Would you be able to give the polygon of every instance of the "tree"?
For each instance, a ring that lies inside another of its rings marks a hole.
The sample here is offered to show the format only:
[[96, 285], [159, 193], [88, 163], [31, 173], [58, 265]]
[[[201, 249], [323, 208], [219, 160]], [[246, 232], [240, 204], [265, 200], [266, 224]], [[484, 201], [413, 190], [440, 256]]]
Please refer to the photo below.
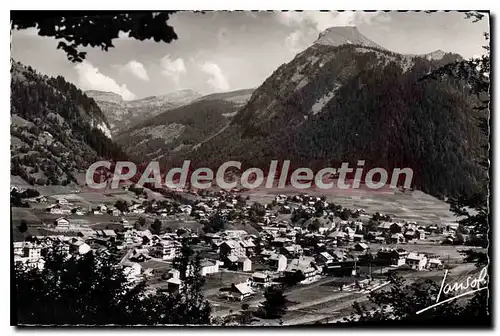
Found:
[[21, 220], [20, 225], [19, 224], [18, 228], [21, 233], [25, 233], [28, 229], [27, 222], [25, 220]]
[[115, 206], [118, 210], [122, 212], [126, 212], [128, 209], [128, 205], [127, 201], [121, 200], [117, 200], [115, 204]]
[[178, 38], [173, 28], [168, 23], [169, 17], [176, 11], [152, 12], [133, 12], [129, 13], [115, 12], [98, 13], [94, 12], [74, 12], [74, 14], [67, 12], [63, 14], [56, 12], [48, 12], [44, 13], [25, 11], [11, 11], [11, 28], [18, 30], [33, 28], [38, 29], [38, 35], [52, 37], [60, 41], [56, 49], [62, 49], [66, 54], [69, 61], [74, 62], [82, 62], [86, 56], [86, 52], [79, 51], [81, 47], [99, 47], [105, 51], [113, 47], [113, 40], [119, 37], [120, 32], [128, 33], [128, 37], [142, 41], [153, 38], [156, 43], [160, 41], [168, 43]]
[[286, 272], [285, 275], [282, 280], [283, 280], [283, 283], [290, 287], [293, 286], [297, 285], [300, 282], [306, 279], [302, 271], [298, 270], [294, 272]]
[[255, 245], [254, 252], [256, 256], [260, 256], [260, 253], [261, 255], [263, 249], [262, 246], [262, 238], [259, 236], [258, 235], [254, 242]]
[[161, 234], [162, 224], [162, 223], [159, 219], [155, 219], [152, 225], [151, 224], [151, 229], [152, 233], [157, 235]]
[[266, 289], [264, 294], [265, 300], [261, 307], [264, 317], [269, 319], [280, 318], [285, 314], [286, 310], [286, 306], [287, 300], [282, 288], [278, 286], [271, 286]]
[[134, 228], [137, 230], [141, 230], [145, 227], [146, 223], [146, 219], [143, 217], [139, 217], [136, 222], [135, 221]]
[[[479, 191], [472, 195], [453, 197], [448, 200], [451, 210], [457, 217], [461, 218], [458, 223], [465, 226], [473, 226], [469, 243], [484, 247], [489, 247], [488, 237], [490, 220], [489, 201], [490, 196], [489, 189], [489, 172], [490, 166], [489, 159], [490, 147], [489, 149], [490, 123], [489, 113], [490, 95], [490, 45], [484, 45], [486, 53], [481, 56], [448, 64], [423, 77], [422, 80], [443, 80], [447, 78], [455, 78], [466, 83], [471, 93], [477, 97], [478, 102], [475, 108], [477, 112], [475, 118], [484, 139], [481, 154], [477, 161], [482, 173]], [[470, 250], [465, 253], [468, 260], [481, 262], [488, 259], [487, 253]], [[483, 13], [473, 11], [465, 13], [466, 19], [472, 19], [474, 23], [485, 18]], [[484, 32], [485, 41], [489, 41], [489, 33]]]
[[317, 232], [321, 226], [321, 223], [318, 218], [313, 219], [315, 220], [310, 221], [312, 222], [308, 225], [308, 230], [312, 232]]
[[265, 215], [266, 211], [265, 207], [261, 204], [257, 202], [254, 202], [251, 207], [249, 211], [249, 216], [251, 221], [257, 222]]
[[15, 270], [15, 289], [18, 324], [59, 325], [102, 325], [113, 324], [120, 325], [193, 324], [209, 324], [210, 305], [201, 297], [201, 292], [189, 285], [179, 293], [173, 294], [155, 293], [147, 293], [144, 281], [130, 282], [121, 267], [117, 267], [119, 259], [105, 252], [90, 252], [82, 256], [72, 256], [68, 258], [57, 244], [50, 250], [44, 251], [45, 265], [43, 270], [33, 269], [17, 266]]
[[253, 314], [249, 309], [249, 304], [245, 303], [243, 304], [242, 304], [240, 313], [237, 318], [237, 322], [240, 324], [245, 325], [250, 323], [253, 319]]
[[[344, 318], [346, 322], [383, 322], [387, 324], [393, 324], [401, 321], [406, 325], [414, 324], [419, 325], [439, 325], [443, 326], [470, 325], [487, 326], [491, 321], [491, 316], [486, 308], [487, 296], [487, 291], [478, 291], [463, 308], [457, 301], [450, 301], [418, 314], [416, 313], [435, 304], [441, 288], [439, 284], [431, 280], [418, 281], [407, 284], [403, 278], [389, 274], [389, 289], [371, 292], [369, 298], [371, 309], [357, 302], [353, 304], [354, 311], [349, 318]], [[440, 302], [453, 296], [440, 292]]]
[[217, 212], [211, 216], [208, 222], [204, 228], [206, 232], [216, 232], [224, 230], [227, 226], [227, 220], [226, 215], [223, 214], [219, 212]]
[[178, 270], [180, 275], [181, 285], [179, 292], [174, 295], [178, 302], [179, 310], [177, 313], [183, 324], [207, 324], [210, 320], [210, 316], [211, 308], [209, 302], [204, 298], [202, 290], [205, 280], [201, 273], [200, 256], [192, 250], [188, 242], [184, 241], [181, 248], [181, 252], [180, 256], [176, 257], [173, 262], [173, 267]]
[[[369, 309], [357, 302], [353, 304], [354, 311], [350, 318], [345, 319], [348, 321], [360, 321], [364, 322], [369, 321], [392, 320], [419, 321], [425, 321], [438, 318], [442, 320], [453, 317], [458, 310], [458, 308], [453, 301], [446, 305], [441, 305], [417, 315], [418, 311], [426, 308], [436, 303], [436, 299], [441, 287], [430, 279], [422, 282], [414, 282], [410, 284], [406, 284], [403, 278], [391, 274], [389, 277], [390, 284], [388, 289], [383, 291], [375, 291], [370, 293], [369, 302], [375, 305], [375, 308]], [[448, 298], [442, 293], [440, 298], [445, 299]]]

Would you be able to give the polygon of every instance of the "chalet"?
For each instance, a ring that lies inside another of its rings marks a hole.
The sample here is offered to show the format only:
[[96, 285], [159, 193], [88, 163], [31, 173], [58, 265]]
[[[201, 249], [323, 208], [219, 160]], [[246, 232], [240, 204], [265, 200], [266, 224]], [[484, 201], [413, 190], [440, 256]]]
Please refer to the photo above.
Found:
[[403, 234], [401, 233], [396, 233], [391, 235], [389, 241], [390, 243], [397, 244], [405, 242], [405, 238]]
[[182, 284], [182, 280], [181, 280], [177, 277], [172, 277], [167, 280], [167, 286], [168, 290], [170, 293], [174, 293], [178, 291], [181, 288]]
[[17, 242], [13, 242], [14, 254], [21, 255], [23, 254], [24, 242], [22, 241], [15, 241]]
[[316, 257], [316, 263], [319, 265], [324, 265], [332, 263], [336, 260], [335, 259], [330, 253], [326, 252], [320, 252]]
[[140, 262], [145, 261], [151, 259], [151, 258], [149, 255], [149, 251], [146, 249], [134, 249], [130, 252], [129, 257], [129, 259], [132, 261]]
[[320, 269], [316, 265], [313, 257], [308, 257], [305, 256], [292, 260], [287, 266], [285, 273], [295, 273], [299, 270], [305, 278], [301, 283], [310, 283], [316, 281], [320, 278]]
[[251, 282], [252, 280], [252, 286], [259, 287], [266, 287], [270, 286], [272, 282], [271, 280], [271, 276], [269, 272], [256, 272], [252, 274]]
[[62, 206], [58, 204], [52, 204], [44, 210], [52, 214], [70, 214], [72, 209], [66, 206]]
[[364, 238], [363, 234], [354, 234], [353, 237], [353, 241], [356, 242], [360, 242], [364, 240]]
[[82, 255], [88, 253], [91, 249], [91, 247], [86, 243], [82, 240], [74, 240], [70, 245], [70, 250], [69, 252], [73, 254], [78, 254]]
[[377, 230], [381, 232], [390, 232], [391, 226], [391, 225], [395, 223], [389, 222], [382, 222], [377, 226]]
[[233, 284], [227, 296], [229, 298], [237, 300], [242, 301], [247, 298], [248, 298], [254, 294], [254, 292], [248, 283], [244, 282], [244, 283], [237, 284]]
[[103, 213], [107, 212], [108, 208], [106, 205], [102, 204], [101, 204], [97, 206], [96, 209]]
[[358, 243], [354, 245], [354, 249], [355, 251], [366, 252], [369, 248], [369, 246], [365, 243]]
[[290, 258], [301, 257], [299, 256], [303, 255], [303, 249], [301, 245], [297, 244], [294, 244], [283, 247], [281, 250], [283, 254]]
[[192, 210], [192, 207], [189, 205], [181, 205], [180, 207], [179, 205], [179, 210], [185, 214], [190, 214]]
[[156, 243], [152, 246], [150, 250], [152, 255], [153, 255], [164, 260], [173, 260], [178, 254], [180, 250], [180, 243], [175, 241], [161, 240], [162, 241]]
[[272, 242], [271, 240], [271, 245], [279, 248], [283, 247], [292, 242], [291, 241], [289, 238], [285, 237], [276, 237]]
[[330, 254], [334, 259], [337, 262], [345, 260], [347, 257], [345, 253], [341, 251], [337, 250], [333, 251], [331, 251]]
[[408, 254], [408, 252], [403, 249], [380, 249], [377, 253], [376, 259], [381, 265], [385, 265], [400, 266], [404, 265], [406, 262], [406, 258]]
[[102, 229], [102, 234], [104, 237], [115, 238], [116, 238], [117, 235], [115, 231], [113, 230], [108, 229], [104, 229], [103, 231]]
[[133, 227], [133, 226], [127, 219], [123, 218], [122, 219], [121, 217], [120, 222], [122, 225], [124, 229], [132, 229]]
[[69, 205], [69, 203], [65, 198], [59, 197], [61, 198], [57, 198], [56, 203], [60, 205]]
[[27, 259], [27, 261], [36, 261], [41, 258], [41, 246], [38, 245], [34, 243], [26, 242], [25, 243], [22, 250], [22, 257], [28, 258]]
[[248, 272], [252, 270], [252, 261], [248, 258], [244, 257], [240, 257], [237, 261], [237, 270], [245, 272]]
[[204, 239], [206, 243], [210, 244], [215, 241], [220, 240], [221, 236], [217, 233], [207, 233], [204, 235]]
[[281, 254], [273, 253], [269, 258], [268, 263], [269, 261], [269, 266], [277, 272], [281, 272], [286, 270], [287, 264], [287, 258], [285, 255]]
[[452, 245], [454, 242], [454, 237], [447, 237], [442, 240], [441, 244], [446, 245]]
[[443, 267], [443, 265], [440, 259], [434, 258], [430, 258], [427, 263], [426, 267], [431, 270], [438, 269], [442, 269]]
[[117, 217], [122, 215], [122, 212], [119, 210], [115, 208], [110, 210], [111, 211], [111, 215]]
[[428, 260], [426, 256], [422, 254], [410, 253], [406, 258], [406, 264], [411, 268], [420, 271], [425, 269]]
[[375, 242], [379, 244], [385, 244], [386, 242], [386, 241], [385, 237], [379, 236], [378, 236], [374, 238]]
[[69, 221], [65, 218], [64, 217], [60, 217], [54, 221], [54, 225], [55, 224], [57, 229], [69, 229], [69, 225], [70, 225]]
[[237, 257], [244, 256], [246, 256], [246, 252], [242, 245], [241, 245], [239, 241], [233, 240], [227, 240], [222, 243], [219, 247], [221, 260], [223, 260], [229, 256], [229, 255], [233, 255]]
[[329, 234], [328, 237], [329, 238], [338, 242], [339, 241], [347, 240], [348, 238], [348, 237], [347, 233], [339, 231], [336, 231]]
[[204, 260], [200, 262], [201, 270], [200, 272], [202, 276], [207, 276], [205, 275], [217, 273], [219, 272], [219, 262], [217, 261], [208, 260]]
[[405, 239], [408, 241], [415, 240], [413, 239], [418, 239], [418, 236], [416, 231], [411, 229], [409, 230], [407, 230], [404, 234]]
[[437, 226], [430, 226], [426, 229], [431, 233], [438, 233], [439, 230]]
[[240, 241], [241, 246], [245, 249], [246, 254], [248, 255], [253, 253], [256, 245], [255, 244], [251, 239], [245, 239]]

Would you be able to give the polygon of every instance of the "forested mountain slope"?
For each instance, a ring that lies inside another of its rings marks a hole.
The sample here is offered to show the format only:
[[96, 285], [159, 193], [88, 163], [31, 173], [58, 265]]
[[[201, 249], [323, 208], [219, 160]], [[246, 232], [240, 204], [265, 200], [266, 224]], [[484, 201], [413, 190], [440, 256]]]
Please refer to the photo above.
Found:
[[109, 138], [110, 134], [108, 123], [104, 115], [93, 99], [88, 98], [82, 91], [72, 84], [65, 81], [61, 75], [55, 78], [42, 75], [18, 62], [12, 61], [11, 74], [11, 174], [20, 177], [30, 184], [46, 185], [51, 184], [67, 184], [77, 182], [73, 175], [77, 172], [83, 172], [93, 163], [101, 158], [110, 159], [126, 158], [120, 148]]

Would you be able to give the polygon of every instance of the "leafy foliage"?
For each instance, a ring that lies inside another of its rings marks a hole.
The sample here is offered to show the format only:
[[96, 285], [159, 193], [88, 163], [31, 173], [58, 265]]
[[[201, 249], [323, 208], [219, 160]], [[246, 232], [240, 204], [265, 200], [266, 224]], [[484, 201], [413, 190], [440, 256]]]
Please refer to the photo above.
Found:
[[272, 287], [267, 287], [264, 294], [265, 300], [261, 307], [264, 318], [279, 318], [285, 314], [286, 310], [286, 305], [287, 301], [282, 288], [278, 286], [270, 286]]
[[[147, 325], [162, 324], [209, 324], [209, 306], [203, 305], [202, 310], [196, 310], [197, 301], [191, 300], [186, 303], [185, 293], [175, 294], [149, 293], [144, 282], [131, 283], [114, 257], [107, 252], [90, 252], [84, 255], [66, 258], [56, 246], [45, 254], [45, 266], [43, 270], [35, 269], [28, 270], [18, 266], [15, 270], [15, 292], [17, 304], [17, 320], [19, 324], [62, 325], [130, 325], [143, 324]], [[191, 299], [195, 294], [189, 293]]]
[[30, 67], [26, 67], [19, 63], [12, 62], [11, 78], [11, 137], [22, 144], [14, 144], [11, 148], [11, 174], [19, 176], [31, 184], [65, 184], [76, 181], [73, 173], [86, 169], [93, 163], [103, 158], [117, 160], [127, 158], [121, 149], [108, 138], [99, 127], [103, 128], [107, 127], [107, 121], [98, 106], [80, 90], [72, 84], [65, 81], [63, 77], [51, 78], [39, 74]]
[[[300, 167], [308, 167], [317, 170], [328, 166], [339, 167], [341, 162], [349, 162], [351, 167], [357, 165], [358, 158], [365, 160], [364, 173], [374, 167], [382, 167], [392, 172], [393, 168], [409, 167], [413, 169], [413, 186], [438, 197], [457, 195], [471, 195], [477, 191], [485, 175], [478, 169], [478, 159], [486, 140], [473, 120], [484, 113], [474, 109], [477, 99], [463, 81], [451, 78], [441, 81], [420, 81], [428, 72], [460, 59], [458, 55], [448, 54], [440, 60], [429, 60], [422, 57], [409, 57], [374, 48], [346, 45], [333, 47], [315, 45], [300, 54], [291, 62], [278, 68], [253, 94], [251, 99], [237, 114], [228, 128], [199, 147], [190, 157], [196, 166], [202, 165], [216, 168], [226, 159], [241, 161], [243, 168], [252, 167], [268, 168], [271, 160], [291, 160], [290, 170]], [[332, 97], [315, 115], [311, 110], [325, 96]]]
[[168, 43], [178, 38], [173, 28], [167, 23], [170, 15], [176, 11], [152, 12], [133, 12], [129, 13], [117, 12], [100, 13], [92, 12], [67, 12], [63, 14], [56, 12], [47, 12], [43, 13], [37, 12], [11, 11], [11, 28], [19, 30], [30, 28], [38, 28], [38, 35], [52, 37], [59, 41], [57, 48], [64, 51], [71, 62], [82, 62], [86, 56], [86, 52], [80, 51], [79, 47], [99, 47], [105, 51], [114, 46], [112, 41], [119, 37], [120, 32], [128, 33], [128, 37], [142, 41], [153, 38], [155, 42], [162, 41]]
[[[486, 325], [491, 318], [487, 308], [487, 291], [477, 291], [465, 305], [461, 305], [456, 301], [450, 301], [417, 314], [418, 312], [435, 304], [440, 290], [440, 285], [431, 280], [413, 282], [408, 285], [403, 278], [390, 274], [389, 279], [390, 283], [388, 289], [370, 293], [369, 300], [370, 308], [357, 302], [353, 304], [354, 311], [350, 317], [345, 319], [346, 322], [376, 322], [385, 321], [388, 325], [394, 321], [403, 321], [408, 324], [449, 325], [465, 324], [470, 325]], [[453, 297], [441, 292], [440, 301]]]

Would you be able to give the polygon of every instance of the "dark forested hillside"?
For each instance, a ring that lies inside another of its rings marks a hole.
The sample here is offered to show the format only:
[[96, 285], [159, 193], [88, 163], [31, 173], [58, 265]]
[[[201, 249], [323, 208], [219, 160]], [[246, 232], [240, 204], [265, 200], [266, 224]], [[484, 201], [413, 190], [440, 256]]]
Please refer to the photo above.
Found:
[[126, 157], [121, 150], [109, 137], [109, 127], [105, 117], [94, 101], [86, 96], [83, 92], [60, 76], [54, 78], [42, 75], [18, 62], [12, 62], [11, 75], [11, 174], [22, 178], [30, 184], [67, 184], [75, 181], [74, 174], [79, 171], [85, 171], [89, 165], [101, 158], [112, 159], [117, 159]]
[[134, 157], [138, 160], [154, 160], [171, 162], [178, 156], [197, 147], [208, 138], [222, 129], [230, 122], [232, 114], [237, 110], [239, 104], [219, 99], [208, 99], [195, 102], [188, 105], [167, 111], [147, 120], [136, 126], [117, 135], [116, 141]]
[[415, 187], [437, 196], [472, 194], [484, 180], [476, 161], [486, 139], [479, 131], [475, 118], [479, 112], [473, 108], [476, 102], [463, 83], [450, 80], [439, 81], [421, 80], [426, 73], [443, 65], [461, 59], [457, 54], [444, 54], [440, 59], [396, 54], [382, 49], [351, 44], [338, 46], [314, 45], [298, 55], [289, 63], [278, 68], [254, 93], [249, 101], [233, 119], [231, 125], [185, 157], [193, 160], [196, 165], [216, 166], [230, 159], [240, 160], [247, 166], [268, 167], [271, 159], [292, 160], [292, 165], [319, 168], [329, 165], [336, 167], [342, 160], [356, 164], [357, 160], [365, 160], [365, 167], [411, 167], [414, 171]]

